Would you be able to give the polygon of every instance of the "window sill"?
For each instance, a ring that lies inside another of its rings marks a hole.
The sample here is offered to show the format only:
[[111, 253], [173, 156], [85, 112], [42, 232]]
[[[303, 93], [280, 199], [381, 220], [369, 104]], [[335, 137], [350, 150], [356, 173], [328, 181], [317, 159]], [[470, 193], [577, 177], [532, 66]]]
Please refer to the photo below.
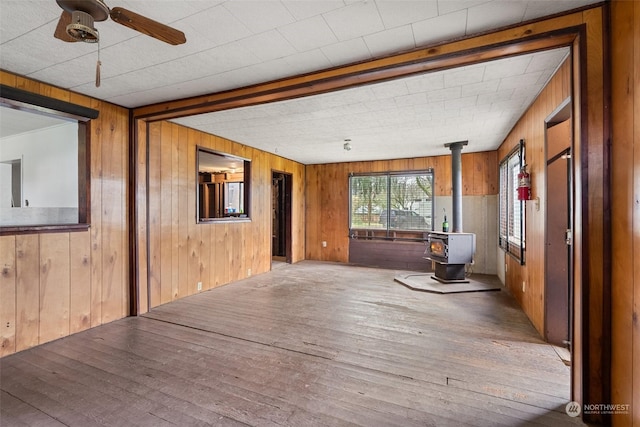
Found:
[[249, 217], [225, 217], [221, 218], [200, 219], [197, 224], [205, 224], [226, 223], [232, 222], [237, 223], [244, 223], [251, 222], [251, 218]]
[[90, 227], [90, 224], [62, 224], [60, 225], [46, 225], [24, 226], [4, 226], [0, 227], [0, 236], [10, 235], [29, 234], [54, 233], [77, 232], [87, 231]]

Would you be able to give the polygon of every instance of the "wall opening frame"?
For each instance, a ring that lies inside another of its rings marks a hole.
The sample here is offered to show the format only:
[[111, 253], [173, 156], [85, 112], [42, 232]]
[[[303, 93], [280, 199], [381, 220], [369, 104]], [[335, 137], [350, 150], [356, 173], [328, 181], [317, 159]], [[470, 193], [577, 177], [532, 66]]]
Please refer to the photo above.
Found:
[[[77, 135], [78, 195], [77, 221], [70, 223], [57, 223], [53, 221], [13, 224], [0, 227], [0, 235], [8, 235], [60, 231], [81, 231], [86, 230], [90, 227], [91, 219], [90, 175], [91, 155], [90, 145], [91, 125], [91, 120], [97, 118], [99, 114], [97, 110], [89, 108], [4, 85], [0, 85], [0, 108], [8, 108], [25, 112], [72, 121], [77, 121], [78, 127]], [[18, 209], [29, 209], [25, 206]]]
[[250, 220], [250, 193], [251, 187], [250, 182], [251, 160], [198, 146], [196, 150], [196, 181], [197, 185], [196, 210], [198, 223], [206, 223], [218, 221]]

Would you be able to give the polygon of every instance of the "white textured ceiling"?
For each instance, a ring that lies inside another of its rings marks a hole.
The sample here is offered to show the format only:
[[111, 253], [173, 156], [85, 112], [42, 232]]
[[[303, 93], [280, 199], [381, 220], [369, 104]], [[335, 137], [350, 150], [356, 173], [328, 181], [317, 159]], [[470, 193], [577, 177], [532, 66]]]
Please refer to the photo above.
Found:
[[[233, 140], [307, 164], [440, 155], [450, 152], [443, 144], [454, 141], [469, 140], [465, 152], [495, 150], [568, 54], [568, 48], [564, 48], [427, 74], [330, 93], [285, 101], [182, 118], [174, 122]], [[343, 148], [346, 139], [350, 140], [351, 150], [346, 152]]]
[[[0, 68], [127, 107], [132, 107], [231, 89], [383, 56], [510, 25], [598, 2], [594, 0], [278, 0], [174, 1], [170, 0], [106, 1], [110, 7], [121, 6], [184, 31], [188, 43], [178, 46], [171, 46], [110, 21], [95, 23], [101, 37], [102, 85], [97, 89], [94, 84], [95, 67], [98, 56], [97, 45], [63, 42], [54, 38], [53, 33], [61, 10], [54, 0], [0, 0]], [[407, 89], [406, 97], [381, 95], [393, 104], [373, 106], [384, 86], [355, 89], [353, 94], [364, 98], [355, 104], [377, 113], [395, 106], [396, 110], [387, 114], [385, 120], [398, 123], [405, 114], [431, 115], [430, 133], [438, 140], [469, 139], [474, 135], [498, 134], [513, 118], [500, 123], [494, 122], [501, 102], [491, 101], [493, 116], [484, 118], [482, 129], [466, 125], [467, 135], [446, 135], [451, 128], [452, 103], [458, 103], [461, 111], [470, 100], [462, 96], [449, 98], [447, 80], [471, 76], [476, 70], [460, 72], [453, 70], [441, 76], [443, 86], [440, 93], [423, 89], [413, 93], [421, 78], [398, 85]], [[298, 131], [309, 135], [333, 128], [342, 130], [335, 138], [353, 138], [369, 125], [354, 121], [350, 132], [348, 123], [330, 120]], [[296, 141], [280, 141], [279, 147], [296, 145], [297, 154], [279, 154], [308, 163], [336, 161], [340, 158], [320, 157], [314, 147], [304, 147], [300, 138]], [[333, 102], [343, 108], [351, 104], [334, 94], [322, 96], [322, 101], [310, 100], [305, 107], [320, 106], [317, 115], [328, 115], [326, 102]], [[387, 152], [371, 149], [374, 156], [399, 157], [397, 147], [405, 144], [412, 129], [407, 129], [403, 140], [390, 140]], [[419, 97], [426, 95], [442, 97], [443, 102], [450, 100], [449, 110], [430, 111], [438, 106], [430, 101], [422, 111], [417, 105]], [[259, 143], [275, 150], [273, 139], [290, 138], [293, 130], [282, 128], [289, 133], [266, 135]], [[272, 117], [292, 113], [288, 104], [270, 104]], [[532, 97], [518, 85], [512, 88], [522, 102]], [[506, 101], [500, 115], [513, 114], [513, 102]], [[348, 113], [353, 121], [360, 118], [372, 123], [363, 109], [361, 114]], [[393, 135], [396, 131], [382, 128], [383, 121], [377, 119], [379, 133]], [[498, 81], [499, 77], [484, 76], [480, 82]], [[414, 103], [413, 113], [401, 102]], [[407, 146], [403, 152], [421, 154]], [[478, 103], [474, 111], [479, 115], [483, 109]], [[422, 144], [436, 144], [428, 137]], [[264, 110], [255, 110], [255, 114], [266, 114]], [[242, 138], [256, 139], [245, 133]], [[316, 139], [313, 144], [327, 144]]]

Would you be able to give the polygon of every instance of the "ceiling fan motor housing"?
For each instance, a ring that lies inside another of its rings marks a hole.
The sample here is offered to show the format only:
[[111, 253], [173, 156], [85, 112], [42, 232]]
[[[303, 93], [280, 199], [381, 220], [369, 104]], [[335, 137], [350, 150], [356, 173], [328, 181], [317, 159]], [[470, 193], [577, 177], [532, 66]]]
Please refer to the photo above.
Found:
[[71, 37], [79, 41], [94, 43], [99, 40], [99, 33], [94, 27], [94, 18], [89, 14], [82, 11], [76, 10], [72, 12], [72, 21], [66, 28], [67, 34]]

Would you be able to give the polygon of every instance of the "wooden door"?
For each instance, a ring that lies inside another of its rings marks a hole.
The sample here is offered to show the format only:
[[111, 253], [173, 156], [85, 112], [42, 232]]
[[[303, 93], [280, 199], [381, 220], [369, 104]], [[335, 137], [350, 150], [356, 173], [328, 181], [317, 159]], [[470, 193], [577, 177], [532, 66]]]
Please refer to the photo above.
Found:
[[545, 276], [545, 339], [552, 344], [564, 347], [570, 347], [571, 339], [571, 269], [572, 217], [571, 196], [572, 192], [571, 167], [571, 152], [570, 119], [547, 129], [547, 174], [546, 197]]
[[272, 258], [281, 261], [291, 262], [292, 249], [291, 240], [291, 203], [292, 181], [292, 175], [279, 172], [272, 172]]

